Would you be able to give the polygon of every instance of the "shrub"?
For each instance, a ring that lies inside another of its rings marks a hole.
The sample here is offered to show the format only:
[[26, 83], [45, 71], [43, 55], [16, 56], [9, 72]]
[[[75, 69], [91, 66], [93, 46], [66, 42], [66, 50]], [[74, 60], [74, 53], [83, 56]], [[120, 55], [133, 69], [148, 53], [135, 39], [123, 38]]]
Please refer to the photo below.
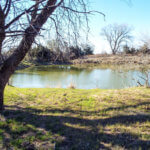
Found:
[[34, 48], [29, 51], [28, 55], [28, 59], [31, 60], [35, 60], [39, 62], [46, 62], [53, 61], [55, 57], [55, 55], [53, 51], [41, 45], [39, 45], [39, 46]]
[[148, 54], [146, 53], [150, 54], [150, 49], [148, 45], [148, 44], [145, 43], [144, 45], [140, 47], [139, 52], [143, 53], [144, 54]]
[[93, 51], [94, 51], [92, 46], [88, 45], [87, 44], [83, 50], [84, 55], [93, 55]]
[[84, 55], [84, 53], [80, 47], [78, 46], [71, 46], [70, 48], [69, 46], [70, 59], [76, 59]]
[[136, 49], [132, 47], [131, 49], [129, 46], [125, 45], [123, 48], [123, 52], [126, 54], [134, 54], [138, 51]]

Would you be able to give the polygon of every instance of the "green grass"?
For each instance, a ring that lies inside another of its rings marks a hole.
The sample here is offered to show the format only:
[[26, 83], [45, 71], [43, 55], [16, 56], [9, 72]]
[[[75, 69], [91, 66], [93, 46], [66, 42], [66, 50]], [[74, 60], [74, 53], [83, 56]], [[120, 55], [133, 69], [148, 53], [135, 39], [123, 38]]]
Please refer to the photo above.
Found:
[[96, 89], [90, 90], [68, 89], [52, 89], [48, 88], [42, 89], [23, 89], [11, 87], [7, 87], [5, 91], [5, 109], [4, 113], [0, 118], [0, 149], [9, 149], [10, 147], [13, 149], [31, 149], [48, 150], [52, 149], [69, 150], [87, 150], [110, 149], [150, 149], [150, 89], [142, 88], [131, 88], [119, 90], [104, 90]]

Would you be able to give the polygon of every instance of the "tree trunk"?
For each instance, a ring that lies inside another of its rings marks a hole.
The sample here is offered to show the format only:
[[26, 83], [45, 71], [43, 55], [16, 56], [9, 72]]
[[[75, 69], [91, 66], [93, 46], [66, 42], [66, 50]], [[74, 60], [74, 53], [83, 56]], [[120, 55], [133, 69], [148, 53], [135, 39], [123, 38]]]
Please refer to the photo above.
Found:
[[[0, 112], [2, 112], [4, 108], [3, 103], [3, 99], [4, 89], [10, 77], [14, 72], [19, 63], [21, 62], [31, 47], [33, 42], [34, 42], [35, 38], [39, 32], [41, 28], [47, 20], [49, 17], [55, 10], [63, 1], [64, 0], [61, 0], [55, 7], [57, 0], [48, 0], [47, 3], [43, 9], [40, 14], [39, 13], [37, 17], [32, 23], [32, 25], [29, 25], [25, 31], [24, 33], [25, 33], [19, 45], [15, 50], [13, 54], [8, 58], [6, 59], [0, 69]], [[0, 22], [2, 17], [0, 12]], [[0, 38], [0, 45], [1, 43], [1, 36]], [[0, 55], [1, 53], [1, 48], [0, 50]]]
[[0, 113], [2, 113], [4, 109], [4, 90], [6, 85], [8, 81], [6, 78], [5, 79], [1, 73], [0, 75]]
[[0, 113], [2, 113], [4, 109], [4, 89], [1, 85], [0, 87]]

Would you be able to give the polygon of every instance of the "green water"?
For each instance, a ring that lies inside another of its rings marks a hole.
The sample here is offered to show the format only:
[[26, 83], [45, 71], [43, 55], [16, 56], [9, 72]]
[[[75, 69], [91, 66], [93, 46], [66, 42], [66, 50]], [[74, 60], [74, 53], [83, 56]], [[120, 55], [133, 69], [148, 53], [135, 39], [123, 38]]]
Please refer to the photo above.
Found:
[[104, 68], [98, 67], [100, 68], [81, 68], [70, 66], [58, 65], [60, 66], [44, 66], [29, 68], [22, 71], [17, 72], [12, 76], [11, 80], [11, 84], [14, 86], [24, 88], [28, 87], [39, 88], [51, 87], [52, 88], [67, 88], [71, 85], [73, 85], [77, 88], [82, 89], [92, 89], [96, 88], [107, 89], [117, 89], [135, 86], [139, 85], [137, 83], [138, 79], [142, 84], [144, 84], [144, 80], [142, 80], [140, 76], [144, 76], [144, 75], [141, 71], [133, 70], [126, 70], [126, 71], [122, 68], [118, 69]]

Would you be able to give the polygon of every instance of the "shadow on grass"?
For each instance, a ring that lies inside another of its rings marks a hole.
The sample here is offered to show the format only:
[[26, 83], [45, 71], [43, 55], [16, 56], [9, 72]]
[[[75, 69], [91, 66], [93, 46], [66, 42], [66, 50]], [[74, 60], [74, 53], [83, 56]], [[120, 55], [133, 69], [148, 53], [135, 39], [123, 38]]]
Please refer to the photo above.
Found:
[[[103, 119], [95, 119], [91, 120], [89, 119], [85, 119], [81, 117], [80, 118], [60, 115], [53, 115], [53, 113], [58, 112], [68, 112], [76, 114], [80, 113], [75, 111], [69, 110], [58, 110], [60, 109], [52, 110], [47, 110], [50, 114], [44, 114], [45, 111], [39, 110], [37, 109], [23, 108], [16, 106], [7, 106], [5, 111], [4, 116], [9, 123], [9, 120], [13, 120], [24, 125], [24, 126], [28, 124], [33, 126], [36, 128], [40, 128], [52, 133], [52, 135], [57, 134], [65, 138], [58, 142], [56, 142], [55, 149], [59, 149], [68, 150], [72, 149], [89, 150], [108, 149], [112, 149], [106, 145], [109, 144], [127, 149], [146, 149], [150, 148], [150, 141], [142, 140], [139, 139], [138, 135], [134, 135], [130, 133], [118, 133], [114, 134], [103, 130], [104, 127], [108, 125], [115, 125], [117, 124], [130, 125], [137, 122], [142, 123], [150, 120], [150, 115], [144, 115], [139, 114], [135, 115], [128, 115], [116, 116]], [[17, 138], [17, 134], [15, 135], [13, 131], [9, 128], [5, 126], [1, 126], [0, 129], [4, 130], [11, 135], [14, 135], [10, 138]], [[3, 144], [7, 146], [7, 141], [3, 135]], [[33, 148], [25, 148], [28, 149], [35, 149]], [[86, 113], [84, 110], [84, 114]], [[102, 128], [102, 130], [99, 129]], [[145, 104], [140, 104], [143, 105]], [[133, 107], [135, 106], [130, 106]]]
[[[149, 106], [148, 109], [150, 106], [150, 102], [142, 102], [140, 103], [139, 103], [131, 105], [124, 105], [117, 107], [110, 107], [100, 110], [96, 111], [92, 111], [76, 110], [78, 111], [74, 110], [70, 109], [71, 108], [56, 109], [49, 107], [49, 108], [44, 110], [44, 111], [40, 109], [25, 108], [26, 111], [33, 113], [33, 112], [36, 113], [70, 113], [86, 116], [96, 115], [100, 115], [104, 113], [104, 114], [110, 111], [118, 111], [122, 110], [123, 112], [123, 110], [131, 108], [131, 109], [133, 108], [137, 108], [143, 106]], [[10, 107], [9, 108], [13, 107], [11, 108], [19, 109], [19, 110], [23, 108], [21, 108], [13, 105], [14, 106], [9, 106]], [[5, 106], [7, 108], [8, 106]]]

